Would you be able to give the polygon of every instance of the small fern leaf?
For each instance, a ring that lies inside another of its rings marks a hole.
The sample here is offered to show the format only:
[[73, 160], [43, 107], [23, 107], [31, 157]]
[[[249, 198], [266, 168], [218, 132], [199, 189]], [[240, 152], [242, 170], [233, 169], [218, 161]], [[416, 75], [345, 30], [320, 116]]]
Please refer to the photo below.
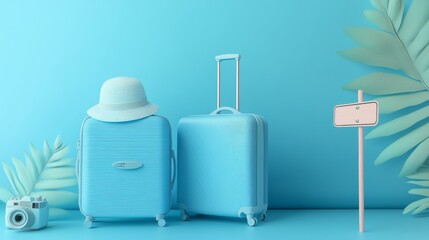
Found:
[[390, 136], [397, 133], [405, 130], [413, 126], [419, 122], [428, 118], [429, 116], [429, 105], [418, 110], [390, 121], [379, 126], [370, 132], [366, 137], [366, 139], [372, 139], [381, 137]]
[[32, 183], [36, 182], [37, 178], [39, 175], [38, 170], [36, 164], [35, 164], [33, 159], [26, 153], [25, 152], [26, 166], [26, 167], [29, 173], [29, 176], [31, 180]]
[[417, 208], [423, 204], [429, 203], [429, 198], [424, 198], [419, 200], [418, 200], [411, 203], [404, 209], [403, 214], [407, 214], [413, 211]]
[[44, 141], [44, 158], [46, 159], [50, 159], [52, 155], [52, 151], [46, 139]]
[[48, 168], [52, 168], [68, 166], [74, 166], [75, 164], [75, 159], [71, 158], [65, 158], [60, 161], [48, 162], [49, 163], [45, 166]]
[[[77, 208], [77, 193], [66, 191], [61, 189], [75, 186], [77, 183], [74, 172], [74, 167], [71, 166], [75, 159], [64, 157], [68, 152], [68, 147], [62, 144], [58, 136], [55, 145], [56, 149], [51, 149], [47, 141], [44, 141], [43, 153], [36, 148], [31, 143], [30, 148], [31, 154], [25, 154], [26, 163], [25, 164], [20, 160], [13, 158], [13, 163], [17, 172], [14, 172], [8, 165], [3, 163], [3, 168], [15, 193], [16, 196], [21, 196], [28, 195], [37, 197], [42, 196], [47, 199], [51, 207], [64, 208]], [[7, 192], [1, 191], [2, 197], [9, 196]], [[49, 159], [45, 158], [49, 156]], [[61, 212], [62, 210], [57, 210]]]
[[381, 72], [374, 72], [358, 79], [354, 81], [347, 83], [342, 89], [353, 91], [362, 90], [367, 94], [376, 95], [387, 95], [401, 93], [405, 93], [422, 91], [426, 89], [421, 83], [415, 80], [401, 75]]
[[12, 195], [14, 194], [10, 193], [10, 191], [4, 188], [0, 188], [0, 200], [5, 203], [12, 197], [14, 196]]
[[74, 167], [58, 167], [56, 168], [46, 168], [42, 173], [40, 177], [40, 178], [45, 179], [60, 179], [74, 177], [75, 175], [75, 171]]
[[32, 187], [32, 183], [29, 177], [28, 176], [28, 172], [23, 163], [19, 160], [15, 158], [12, 158], [12, 161], [15, 167], [17, 177], [20, 181], [25, 192], [24, 196], [25, 195], [26, 195], [30, 192]]
[[429, 187], [429, 181], [408, 181], [407, 183], [416, 185], [424, 187]]
[[400, 173], [400, 176], [406, 176], [411, 174], [417, 171], [418, 168], [422, 166], [429, 156], [429, 138], [427, 138], [427, 139], [420, 143], [410, 155], [405, 162], [402, 169]]
[[67, 147], [63, 147], [65, 148], [62, 148], [55, 152], [50, 158], [48, 162], [53, 162], [59, 160], [63, 158], [68, 154], [69, 150], [69, 148]]
[[48, 190], [57, 189], [75, 186], [77, 183], [77, 179], [75, 178], [68, 178], [64, 179], [46, 180], [39, 181], [36, 183], [35, 188], [41, 190]]
[[21, 183], [13, 171], [7, 164], [3, 163], [3, 168], [6, 175], [14, 191], [17, 196], [25, 196], [26, 192]]
[[32, 157], [37, 168], [37, 172], [40, 173], [42, 170], [45, 162], [43, 154], [37, 149], [34, 145], [30, 144], [30, 149]]
[[60, 136], [57, 136], [54, 143], [54, 149], [57, 150], [63, 147], [63, 144], [61, 140]]
[[423, 141], [428, 137], [429, 127], [429, 123], [426, 124], [416, 129], [404, 136], [400, 138], [391, 144], [381, 152], [377, 159], [376, 158], [375, 164], [378, 165], [396, 157], [398, 157], [404, 154]]

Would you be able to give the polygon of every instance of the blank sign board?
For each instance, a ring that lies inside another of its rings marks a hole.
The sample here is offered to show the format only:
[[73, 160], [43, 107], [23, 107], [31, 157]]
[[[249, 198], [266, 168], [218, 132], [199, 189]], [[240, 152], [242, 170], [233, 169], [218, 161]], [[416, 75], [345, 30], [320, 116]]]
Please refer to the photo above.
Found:
[[358, 103], [339, 105], [335, 106], [334, 111], [334, 125], [337, 127], [350, 127], [369, 126], [373, 126], [377, 125], [378, 121], [378, 103], [375, 101], [371, 101], [367, 102]]

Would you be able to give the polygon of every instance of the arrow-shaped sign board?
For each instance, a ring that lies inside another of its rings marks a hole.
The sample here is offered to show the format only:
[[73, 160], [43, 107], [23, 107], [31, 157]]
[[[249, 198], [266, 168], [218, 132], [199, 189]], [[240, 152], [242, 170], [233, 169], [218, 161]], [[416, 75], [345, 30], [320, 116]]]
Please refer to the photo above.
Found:
[[378, 121], [378, 103], [374, 101], [367, 102], [338, 105], [334, 107], [334, 123], [335, 127], [348, 127], [373, 126], [377, 125]]
[[358, 103], [339, 105], [335, 106], [334, 111], [334, 127], [358, 127], [358, 167], [359, 189], [359, 231], [364, 233], [364, 136], [363, 138], [364, 132], [363, 127], [368, 126], [373, 126], [377, 125], [379, 112], [378, 107], [378, 103], [375, 101], [363, 102], [363, 91], [358, 89]]

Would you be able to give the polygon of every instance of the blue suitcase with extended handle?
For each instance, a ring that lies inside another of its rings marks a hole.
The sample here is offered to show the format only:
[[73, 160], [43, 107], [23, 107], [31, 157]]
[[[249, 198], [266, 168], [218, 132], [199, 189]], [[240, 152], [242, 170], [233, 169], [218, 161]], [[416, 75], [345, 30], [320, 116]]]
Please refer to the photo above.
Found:
[[[208, 115], [199, 115], [182, 118], [179, 122], [178, 129], [178, 205], [181, 210], [182, 220], [187, 220], [190, 213], [209, 215], [233, 217], [246, 217], [248, 225], [253, 226], [259, 221], [265, 219], [268, 204], [266, 155], [267, 149], [267, 124], [261, 116], [255, 114], [239, 112], [239, 78], [240, 54], [227, 54], [216, 57], [218, 65], [218, 74], [217, 109]], [[220, 107], [220, 64], [222, 60], [236, 60], [236, 109], [225, 107]], [[224, 111], [232, 114], [219, 114]]]

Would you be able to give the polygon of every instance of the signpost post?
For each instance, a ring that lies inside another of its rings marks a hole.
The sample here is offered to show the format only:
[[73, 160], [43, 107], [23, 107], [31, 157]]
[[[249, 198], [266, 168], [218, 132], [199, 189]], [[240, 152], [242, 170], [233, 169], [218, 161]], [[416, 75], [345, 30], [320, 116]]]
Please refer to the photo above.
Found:
[[335, 106], [334, 111], [334, 127], [358, 127], [358, 159], [359, 193], [359, 231], [364, 233], [364, 132], [363, 127], [368, 126], [373, 126], [377, 125], [379, 112], [378, 107], [378, 103], [375, 101], [363, 102], [363, 91], [358, 89], [358, 102], [356, 103], [339, 105]]

